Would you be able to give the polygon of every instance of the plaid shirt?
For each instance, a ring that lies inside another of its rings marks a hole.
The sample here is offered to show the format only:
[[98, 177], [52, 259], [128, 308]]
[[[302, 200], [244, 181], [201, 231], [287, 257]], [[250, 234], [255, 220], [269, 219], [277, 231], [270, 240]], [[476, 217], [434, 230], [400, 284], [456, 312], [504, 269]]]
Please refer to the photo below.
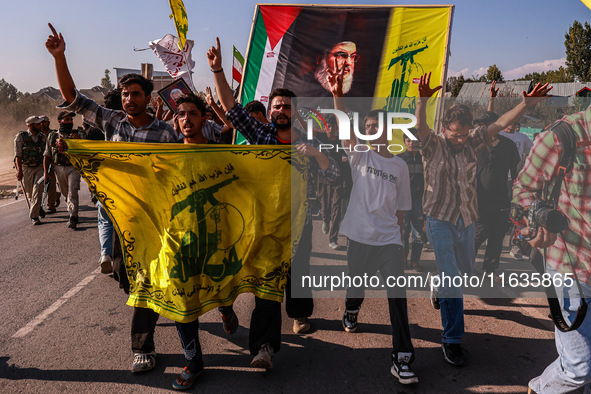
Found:
[[[226, 113], [226, 117], [230, 120], [235, 128], [240, 131], [250, 144], [257, 145], [286, 145], [278, 139], [277, 130], [273, 125], [261, 122], [253, 118], [238, 102], [235, 106]], [[335, 181], [339, 176], [339, 169], [335, 160], [323, 151], [322, 153], [329, 159], [329, 167], [324, 172], [320, 169], [316, 160], [309, 160], [309, 171], [312, 175], [316, 172], [321, 176], [331, 181]], [[307, 140], [301, 140], [301, 134], [290, 143], [295, 146], [297, 143], [304, 142], [318, 148], [320, 143], [317, 139]], [[309, 199], [315, 195], [316, 187], [315, 183], [309, 180], [313, 177], [309, 175], [307, 185], [307, 195]], [[306, 223], [311, 223], [311, 206], [308, 204]]]
[[425, 189], [423, 197], [423, 209], [426, 214], [435, 219], [455, 224], [461, 215], [465, 227], [467, 227], [478, 219], [476, 181], [478, 153], [492, 143], [486, 127], [480, 127], [471, 132], [466, 143], [461, 151], [454, 153], [444, 136], [431, 132], [421, 150], [423, 157], [425, 176]]
[[178, 136], [174, 129], [166, 123], [155, 118], [149, 125], [144, 126], [137, 128], [130, 123], [126, 113], [122, 111], [112, 110], [100, 106], [94, 101], [84, 96], [80, 92], [76, 91], [76, 98], [73, 103], [69, 104], [65, 103], [57, 108], [69, 110], [83, 115], [85, 122], [102, 130], [105, 132], [105, 140], [109, 141], [142, 142], [162, 143], [167, 142], [178, 142]]
[[[547, 251], [547, 264], [562, 273], [573, 273], [565, 250], [567, 249], [574, 266], [578, 278], [591, 285], [591, 147], [587, 145], [576, 148], [575, 160], [573, 168], [565, 177], [561, 187], [558, 204], [558, 209], [567, 215], [569, 219], [569, 229], [562, 233], [566, 242], [566, 246], [560, 234], [557, 240]], [[552, 190], [554, 183], [553, 179], [556, 173], [563, 149], [558, 139], [550, 130], [541, 134], [536, 140], [513, 189], [513, 202], [527, 208], [536, 198], [540, 198], [546, 184], [550, 185], [548, 190]], [[578, 142], [591, 142], [591, 107], [585, 111], [568, 116], [561, 119], [571, 125], [576, 133]]]

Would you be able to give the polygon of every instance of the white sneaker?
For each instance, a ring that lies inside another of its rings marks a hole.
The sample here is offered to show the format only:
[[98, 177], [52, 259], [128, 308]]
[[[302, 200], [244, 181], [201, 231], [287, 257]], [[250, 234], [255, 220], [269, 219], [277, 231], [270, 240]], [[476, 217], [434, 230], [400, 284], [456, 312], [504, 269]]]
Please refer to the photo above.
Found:
[[272, 369], [273, 367], [272, 358], [274, 351], [268, 343], [264, 343], [261, 347], [258, 353], [251, 362], [251, 367], [256, 368]]
[[334, 242], [330, 242], [329, 245], [329, 247], [335, 250], [339, 248], [339, 247], [338, 243]]
[[101, 267], [101, 273], [103, 274], [107, 274], [112, 273], [113, 269], [112, 263], [112, 259], [110, 255], [102, 255], [99, 260], [99, 263]]

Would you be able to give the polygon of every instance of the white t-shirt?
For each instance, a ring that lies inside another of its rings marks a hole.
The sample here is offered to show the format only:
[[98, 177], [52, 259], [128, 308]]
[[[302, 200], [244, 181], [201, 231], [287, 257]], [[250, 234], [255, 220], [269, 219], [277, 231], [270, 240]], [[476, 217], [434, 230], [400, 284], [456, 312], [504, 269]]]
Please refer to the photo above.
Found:
[[340, 228], [340, 233], [357, 242], [372, 245], [402, 244], [401, 233], [396, 214], [397, 211], [411, 210], [412, 206], [408, 166], [404, 160], [396, 156], [386, 158], [373, 151], [367, 152], [347, 152], [352, 172], [353, 186], [347, 211]]
[[528, 136], [520, 132], [508, 133], [502, 130], [499, 134], [511, 140], [516, 144], [520, 159], [522, 159], [524, 155], [528, 155], [533, 145], [533, 143]]

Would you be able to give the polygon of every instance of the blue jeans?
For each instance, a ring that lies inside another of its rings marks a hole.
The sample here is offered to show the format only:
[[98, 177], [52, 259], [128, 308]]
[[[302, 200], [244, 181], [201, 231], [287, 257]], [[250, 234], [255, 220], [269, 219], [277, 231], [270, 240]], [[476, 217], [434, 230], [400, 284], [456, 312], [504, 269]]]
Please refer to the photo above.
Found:
[[[466, 274], [470, 277], [475, 259], [475, 253], [474, 242], [475, 238], [474, 223], [466, 227], [461, 216], [455, 224], [426, 216], [426, 231], [429, 241], [433, 247], [440, 278], [452, 278]], [[464, 331], [463, 288], [454, 286], [447, 280], [443, 280], [439, 289], [439, 302], [443, 329], [442, 336], [442, 343], [460, 344]]]
[[[584, 393], [591, 393], [591, 307], [582, 324], [577, 330], [569, 332], [562, 332], [555, 328], [555, 342], [559, 357], [545, 369], [543, 373], [529, 382], [529, 387], [537, 393], [563, 393], [570, 392], [584, 386]], [[556, 289], [560, 304], [563, 310], [563, 316], [570, 324], [574, 320], [578, 308], [581, 303], [581, 299], [576, 284], [569, 288]], [[581, 283], [585, 296], [590, 294], [591, 288], [586, 283]], [[591, 303], [591, 298], [585, 298], [587, 303]], [[552, 275], [556, 272], [547, 271]]]
[[[424, 233], [423, 235], [424, 216], [422, 204], [422, 198], [414, 198], [412, 201], [412, 208], [410, 211], [406, 211], [404, 217], [403, 237], [404, 249], [404, 255], [407, 259], [410, 248], [411, 256], [410, 262], [418, 262], [421, 256], [423, 245]], [[410, 246], [409, 244], [409, 237], [412, 241]]]
[[98, 209], [98, 227], [99, 239], [101, 247], [101, 256], [106, 255], [113, 256], [113, 224], [105, 209], [99, 201], [97, 201], [96, 205]]

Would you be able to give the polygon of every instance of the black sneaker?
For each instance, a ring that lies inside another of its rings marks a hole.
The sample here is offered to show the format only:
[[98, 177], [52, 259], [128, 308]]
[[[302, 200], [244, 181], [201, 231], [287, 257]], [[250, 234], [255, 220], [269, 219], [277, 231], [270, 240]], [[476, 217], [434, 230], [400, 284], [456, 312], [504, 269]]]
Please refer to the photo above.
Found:
[[75, 229], [76, 229], [78, 222], [78, 217], [72, 216], [71, 216], [68, 223], [68, 228]]
[[345, 331], [351, 333], [356, 331], [357, 327], [357, 319], [359, 311], [359, 310], [354, 311], [350, 311], [346, 310], [343, 316], [342, 320], [342, 324]]
[[30, 220], [32, 220], [32, 224], [35, 225], [40, 225], [42, 223], [38, 217], [35, 217]]
[[446, 361], [452, 365], [457, 366], [461, 366], [465, 364], [466, 360], [462, 349], [460, 344], [453, 344], [443, 343], [442, 346], [445, 361]]
[[409, 384], [418, 383], [418, 379], [414, 372], [410, 369], [410, 361], [411, 357], [408, 352], [403, 355], [401, 352], [397, 357], [393, 356], [393, 364], [390, 370], [392, 374], [397, 378], [401, 384]]
[[42, 209], [44, 208], [40, 208], [39, 212], [39, 216], [42, 218], [45, 218], [46, 216], [46, 212]]

